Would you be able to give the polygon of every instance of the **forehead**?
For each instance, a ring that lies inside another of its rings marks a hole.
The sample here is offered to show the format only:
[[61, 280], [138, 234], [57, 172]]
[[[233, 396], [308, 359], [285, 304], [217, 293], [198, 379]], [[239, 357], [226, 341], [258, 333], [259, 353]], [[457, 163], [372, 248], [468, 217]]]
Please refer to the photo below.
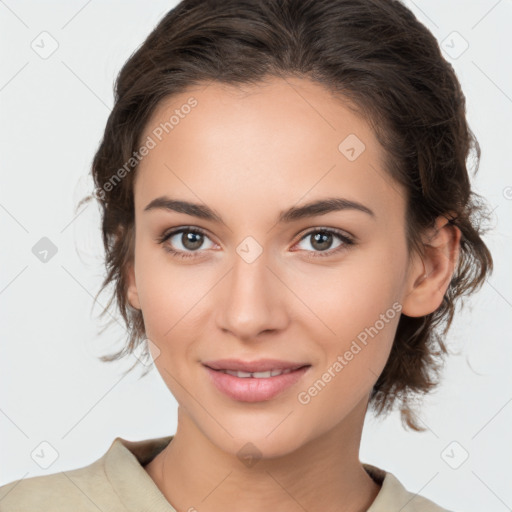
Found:
[[256, 194], [260, 200], [294, 203], [302, 202], [337, 191], [349, 199], [373, 202], [374, 210], [400, 204], [389, 196], [402, 192], [383, 169], [384, 153], [373, 132], [364, 119], [351, 110], [345, 101], [335, 97], [321, 85], [308, 80], [293, 78], [286, 79], [274, 78], [260, 84], [240, 87], [213, 82], [196, 87], [163, 100], [156, 109], [147, 124], [141, 138], [143, 142], [151, 138], [153, 147], [141, 161], [137, 170], [136, 203], [153, 199], [157, 195], [179, 193], [196, 202], [197, 197], [219, 197], [224, 193], [233, 200], [252, 201]]

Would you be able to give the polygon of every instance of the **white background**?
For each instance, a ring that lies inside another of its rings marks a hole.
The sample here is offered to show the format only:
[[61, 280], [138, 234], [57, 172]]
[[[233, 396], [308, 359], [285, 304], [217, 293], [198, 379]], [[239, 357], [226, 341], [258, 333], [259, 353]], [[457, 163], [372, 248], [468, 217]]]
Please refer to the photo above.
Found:
[[[92, 303], [103, 276], [99, 213], [94, 202], [75, 213], [75, 204], [92, 190], [89, 169], [113, 102], [113, 82], [122, 65], [175, 2], [163, 1], [48, 1], [0, 0], [1, 65], [0, 70], [0, 232], [2, 247], [0, 265], [1, 356], [0, 361], [0, 486], [13, 480], [86, 466], [104, 454], [116, 436], [136, 440], [173, 434], [176, 426], [176, 403], [155, 369], [142, 379], [138, 369], [123, 378], [122, 373], [134, 360], [102, 364], [96, 357], [121, 348], [125, 332], [120, 322], [100, 335], [99, 315], [107, 295]], [[405, 2], [445, 48], [452, 45], [452, 56], [444, 55], [453, 64], [466, 95], [469, 122], [482, 147], [481, 166], [473, 184], [494, 208], [494, 230], [485, 238], [495, 258], [495, 272], [455, 320], [446, 342], [455, 355], [448, 358], [440, 390], [425, 401], [421, 418], [428, 430], [424, 433], [407, 432], [401, 427], [398, 412], [379, 422], [368, 414], [361, 446], [361, 460], [393, 472], [409, 491], [421, 494], [450, 509], [470, 512], [511, 510], [512, 506], [511, 470], [512, 448], [511, 318], [512, 314], [512, 175], [510, 161], [512, 106], [511, 20], [512, 4], [509, 0], [418, 0]], [[45, 440], [59, 452], [56, 461], [46, 470], [36, 464], [30, 454]], [[30, 46], [45, 30], [59, 43], [56, 51], [44, 60]], [[48, 237], [59, 250], [46, 264], [37, 259], [31, 249], [43, 237]], [[466, 452], [470, 457], [457, 469], [451, 469], [441, 454], [454, 440], [458, 443], [451, 454], [456, 461]], [[454, 55], [463, 49], [464, 39], [470, 47], [455, 59]]]

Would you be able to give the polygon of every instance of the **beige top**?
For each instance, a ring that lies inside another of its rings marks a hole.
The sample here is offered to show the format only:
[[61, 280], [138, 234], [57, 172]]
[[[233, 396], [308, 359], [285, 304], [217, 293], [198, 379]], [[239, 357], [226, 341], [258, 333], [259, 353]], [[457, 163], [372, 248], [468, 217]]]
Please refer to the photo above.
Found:
[[[147, 473], [143, 467], [157, 455], [172, 440], [173, 436], [168, 436], [133, 442], [117, 437], [103, 456], [87, 466], [81, 468], [17, 480], [0, 487], [0, 512], [96, 512], [100, 511], [117, 512], [176, 512]], [[394, 475], [370, 464], [363, 463], [364, 469], [378, 484], [382, 484], [381, 490], [367, 512], [449, 512], [428, 499], [407, 491]]]

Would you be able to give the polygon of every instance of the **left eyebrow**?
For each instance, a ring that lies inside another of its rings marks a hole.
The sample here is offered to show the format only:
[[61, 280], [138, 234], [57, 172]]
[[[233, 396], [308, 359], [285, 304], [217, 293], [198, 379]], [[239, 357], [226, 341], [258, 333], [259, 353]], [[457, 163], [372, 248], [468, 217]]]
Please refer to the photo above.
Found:
[[[327, 199], [317, 200], [298, 207], [292, 207], [280, 213], [278, 218], [278, 222], [283, 223], [290, 223], [305, 218], [323, 215], [335, 211], [354, 210], [363, 212], [375, 219], [375, 213], [369, 208], [358, 202], [342, 198], [325, 198]], [[159, 209], [174, 211], [196, 217], [206, 220], [224, 224], [222, 217], [206, 205], [193, 203], [186, 201], [172, 199], [166, 196], [161, 196], [151, 201], [144, 209], [144, 211]]]
[[375, 214], [372, 210], [361, 203], [343, 198], [329, 198], [311, 202], [299, 207], [293, 207], [281, 213], [279, 217], [279, 222], [286, 223], [296, 221], [304, 218], [322, 215], [335, 211], [352, 210], [360, 211], [366, 213], [375, 219]]

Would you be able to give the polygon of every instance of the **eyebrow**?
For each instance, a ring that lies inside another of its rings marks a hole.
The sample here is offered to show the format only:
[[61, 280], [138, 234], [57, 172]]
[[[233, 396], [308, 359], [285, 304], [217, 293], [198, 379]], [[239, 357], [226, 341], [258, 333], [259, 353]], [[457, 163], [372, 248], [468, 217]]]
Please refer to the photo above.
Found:
[[[289, 223], [302, 219], [326, 214], [331, 212], [349, 210], [361, 211], [375, 218], [375, 213], [369, 208], [359, 202], [341, 198], [324, 198], [326, 199], [317, 200], [298, 207], [294, 206], [280, 213], [278, 218], [278, 222], [283, 223]], [[182, 200], [178, 200], [172, 199], [166, 196], [161, 196], [151, 201], [144, 209], [144, 211], [159, 210], [173, 211], [186, 214], [192, 216], [205, 220], [225, 224], [221, 216], [205, 204], [197, 204]]]

